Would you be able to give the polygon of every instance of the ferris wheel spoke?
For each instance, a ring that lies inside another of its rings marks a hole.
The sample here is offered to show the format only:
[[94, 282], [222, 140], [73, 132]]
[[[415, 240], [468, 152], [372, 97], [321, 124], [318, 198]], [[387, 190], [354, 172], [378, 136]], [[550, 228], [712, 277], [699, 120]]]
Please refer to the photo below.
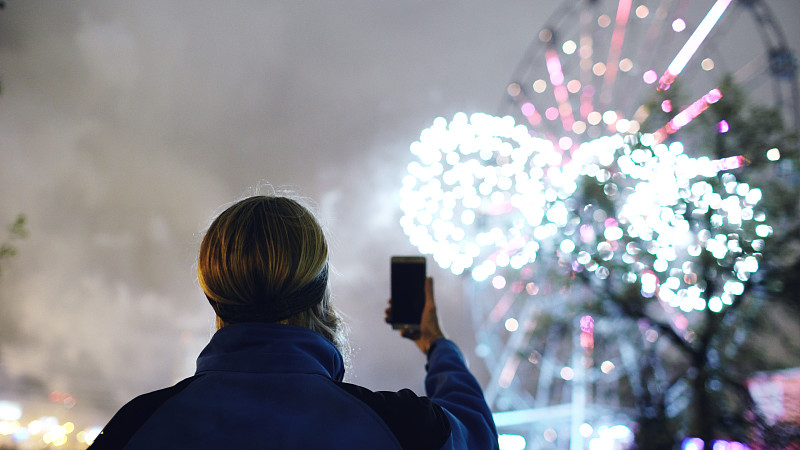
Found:
[[664, 73], [659, 80], [658, 85], [658, 90], [663, 91], [668, 90], [677, 77], [684, 69], [691, 58], [695, 53], [717, 23], [731, 2], [733, 0], [717, 0], [678, 53], [669, 65]]
[[609, 104], [611, 100], [613, 92], [613, 88], [617, 75], [624, 42], [632, 5], [632, 0], [620, 0], [617, 9], [614, 30], [612, 35], [600, 97], [603, 107]]

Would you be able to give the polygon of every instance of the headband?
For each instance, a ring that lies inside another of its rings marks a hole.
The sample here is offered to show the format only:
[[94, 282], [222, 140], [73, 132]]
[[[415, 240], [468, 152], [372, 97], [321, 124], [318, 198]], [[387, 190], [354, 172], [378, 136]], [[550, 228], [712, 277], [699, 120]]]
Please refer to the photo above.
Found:
[[327, 288], [328, 278], [328, 268], [327, 263], [316, 278], [299, 289], [286, 295], [280, 295], [270, 298], [259, 304], [235, 304], [218, 302], [206, 296], [213, 309], [220, 318], [227, 323], [254, 322], [279, 322], [307, 309], [319, 303], [323, 300]]

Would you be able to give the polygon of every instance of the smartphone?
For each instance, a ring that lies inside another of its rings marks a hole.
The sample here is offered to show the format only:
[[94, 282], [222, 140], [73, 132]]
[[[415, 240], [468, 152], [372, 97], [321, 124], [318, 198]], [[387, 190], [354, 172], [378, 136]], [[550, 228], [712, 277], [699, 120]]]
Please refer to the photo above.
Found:
[[426, 260], [424, 256], [392, 256], [391, 261], [391, 324], [394, 329], [404, 329], [419, 330], [425, 300]]

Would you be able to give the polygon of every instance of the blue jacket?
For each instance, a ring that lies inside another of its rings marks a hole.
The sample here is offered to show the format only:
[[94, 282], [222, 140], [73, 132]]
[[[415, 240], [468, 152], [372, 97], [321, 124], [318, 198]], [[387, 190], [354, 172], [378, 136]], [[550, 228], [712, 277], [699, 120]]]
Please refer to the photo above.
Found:
[[316, 332], [300, 327], [260, 323], [231, 324], [217, 331], [198, 358], [196, 374], [172, 387], [140, 396], [125, 405], [112, 419], [91, 448], [130, 448], [134, 449], [181, 448], [370, 449], [494, 449], [498, 447], [495, 427], [480, 386], [468, 370], [456, 345], [445, 338], [434, 342], [429, 352], [425, 388], [429, 397], [419, 397], [408, 389], [397, 392], [374, 392], [362, 387], [342, 382], [344, 371], [342, 358], [336, 347]]

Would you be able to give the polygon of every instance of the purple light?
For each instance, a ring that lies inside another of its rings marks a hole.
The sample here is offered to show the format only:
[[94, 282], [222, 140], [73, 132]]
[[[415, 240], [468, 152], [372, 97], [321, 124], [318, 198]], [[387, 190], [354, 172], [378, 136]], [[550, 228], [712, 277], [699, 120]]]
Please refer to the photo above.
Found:
[[660, 77], [658, 90], [663, 91], [667, 90], [675, 79], [682, 71], [688, 62], [716, 24], [724, 12], [731, 2], [731, 0], [717, 0], [668, 67], [664, 74]]
[[683, 450], [704, 450], [704, 441], [699, 438], [687, 438], [682, 441], [681, 448]]
[[717, 125], [717, 129], [719, 133], [724, 133], [728, 132], [730, 128], [728, 122], [725, 120], [720, 120]]

